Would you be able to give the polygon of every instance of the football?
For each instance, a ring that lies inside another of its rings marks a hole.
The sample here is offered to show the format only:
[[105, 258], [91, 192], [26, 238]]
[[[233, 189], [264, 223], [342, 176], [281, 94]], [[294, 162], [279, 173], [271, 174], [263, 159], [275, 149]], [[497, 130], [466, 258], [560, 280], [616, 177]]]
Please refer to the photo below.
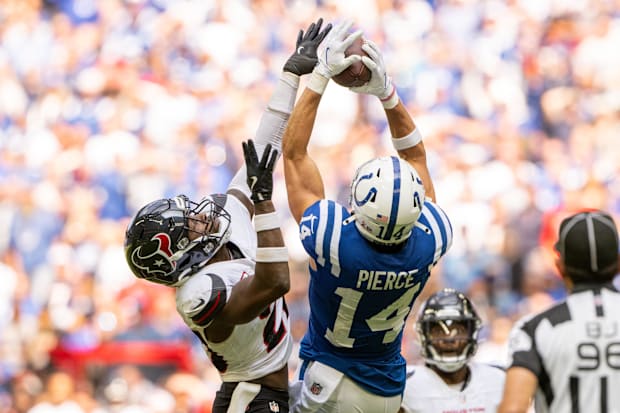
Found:
[[[333, 80], [340, 85], [346, 87], [355, 87], [362, 86], [370, 80], [371, 76], [370, 70], [360, 61], [352, 64], [342, 72], [332, 77]], [[355, 54], [363, 56], [369, 56], [362, 48], [364, 41], [362, 37], [358, 37], [345, 51], [345, 57]]]

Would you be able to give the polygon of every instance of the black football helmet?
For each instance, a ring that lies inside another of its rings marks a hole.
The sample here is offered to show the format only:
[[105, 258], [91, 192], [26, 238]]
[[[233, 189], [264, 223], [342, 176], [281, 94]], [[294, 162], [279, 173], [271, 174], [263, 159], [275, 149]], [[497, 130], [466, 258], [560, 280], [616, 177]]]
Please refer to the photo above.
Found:
[[124, 246], [126, 259], [135, 277], [170, 286], [177, 286], [196, 269], [205, 265], [230, 237], [231, 222], [229, 213], [210, 197], [206, 197], [199, 203], [192, 202], [183, 194], [170, 199], [159, 199], [148, 204], [138, 211], [127, 227]]
[[422, 307], [416, 325], [416, 330], [418, 334], [421, 346], [421, 354], [427, 363], [434, 365], [441, 370], [447, 372], [454, 372], [463, 367], [476, 352], [478, 335], [481, 325], [481, 320], [469, 299], [463, 294], [453, 289], [446, 288], [429, 297]]

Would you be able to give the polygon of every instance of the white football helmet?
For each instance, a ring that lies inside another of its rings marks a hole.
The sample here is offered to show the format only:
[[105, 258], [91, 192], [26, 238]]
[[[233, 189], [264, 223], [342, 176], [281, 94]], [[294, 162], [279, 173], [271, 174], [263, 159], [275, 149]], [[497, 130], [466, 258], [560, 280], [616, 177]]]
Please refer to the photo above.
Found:
[[356, 227], [365, 238], [372, 242], [387, 246], [399, 244], [407, 240], [421, 213], [425, 197], [425, 191], [421, 178], [415, 169], [405, 160], [395, 156], [386, 156], [371, 160], [359, 166], [351, 185], [350, 203], [353, 210]]

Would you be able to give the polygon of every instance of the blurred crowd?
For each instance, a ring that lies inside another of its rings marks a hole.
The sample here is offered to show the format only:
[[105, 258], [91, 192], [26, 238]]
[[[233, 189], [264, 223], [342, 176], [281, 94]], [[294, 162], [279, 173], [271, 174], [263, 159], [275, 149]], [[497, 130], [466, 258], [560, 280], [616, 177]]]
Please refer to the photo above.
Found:
[[[486, 322], [478, 359], [503, 364], [506, 336], [516, 318], [545, 307], [565, 294], [554, 267], [553, 243], [560, 218], [581, 208], [602, 208], [620, 217], [620, 53], [620, 0], [154, 0], [4, 0], [0, 8], [0, 412], [208, 412], [220, 379], [198, 343], [176, 314], [173, 290], [136, 280], [125, 265], [122, 242], [129, 217], [145, 202], [182, 193], [196, 199], [207, 193], [222, 192], [242, 161], [240, 141], [252, 137], [282, 66], [294, 47], [298, 30], [321, 16], [328, 22], [351, 17], [366, 36], [378, 43], [400, 94], [424, 136], [438, 201], [451, 217], [455, 235], [453, 247], [434, 272], [425, 294], [447, 285], [468, 293]], [[312, 143], [329, 195], [348, 205], [348, 186], [355, 167], [372, 156], [394, 153], [380, 103], [330, 83], [324, 97]], [[279, 210], [291, 256], [292, 290], [287, 296], [296, 340], [305, 332], [307, 315], [305, 256], [288, 210], [281, 166], [277, 167], [274, 200]], [[420, 361], [412, 326], [418, 302], [407, 324], [403, 351], [411, 364]], [[190, 358], [161, 356], [179, 352]]]

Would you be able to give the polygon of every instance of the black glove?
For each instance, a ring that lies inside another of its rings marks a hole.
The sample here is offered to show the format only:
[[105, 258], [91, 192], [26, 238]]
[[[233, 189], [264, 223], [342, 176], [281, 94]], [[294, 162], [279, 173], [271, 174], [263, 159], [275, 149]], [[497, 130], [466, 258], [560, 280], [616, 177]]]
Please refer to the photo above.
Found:
[[323, 19], [319, 18], [317, 22], [310, 25], [305, 33], [300, 29], [297, 40], [295, 53], [292, 54], [284, 65], [283, 70], [300, 76], [306, 74], [311, 73], [317, 63], [317, 47], [332, 28], [331, 22], [321, 31]]
[[251, 191], [251, 198], [254, 203], [271, 199], [273, 188], [273, 169], [278, 156], [278, 151], [272, 148], [271, 144], [267, 144], [264, 151], [261, 159], [259, 163], [257, 154], [253, 140], [248, 140], [248, 142], [242, 142], [243, 150], [247, 172], [247, 183]]

